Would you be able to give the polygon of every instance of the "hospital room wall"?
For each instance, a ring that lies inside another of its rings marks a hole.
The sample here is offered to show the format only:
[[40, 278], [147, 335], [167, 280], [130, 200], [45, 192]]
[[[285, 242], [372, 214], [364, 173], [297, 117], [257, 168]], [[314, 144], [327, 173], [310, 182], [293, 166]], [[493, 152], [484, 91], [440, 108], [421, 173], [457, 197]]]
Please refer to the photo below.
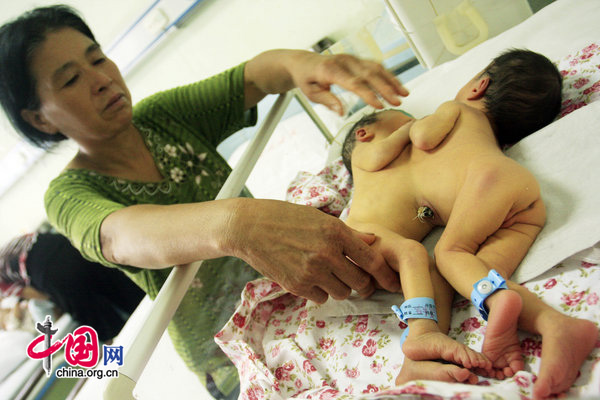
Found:
[[[326, 35], [339, 40], [383, 13], [383, 2], [379, 0], [252, 0], [206, 0], [196, 8], [183, 26], [174, 32], [125, 76], [135, 101], [159, 90], [205, 78], [237, 64], [265, 50], [275, 48], [307, 48]], [[43, 195], [51, 179], [56, 176], [76, 151], [72, 143], [58, 147], [52, 154], [43, 155], [7, 192], [0, 196], [0, 245], [16, 235], [36, 229], [45, 219], [43, 204]], [[106, 49], [154, 0], [68, 0], [59, 2], [71, 5], [80, 11], [94, 32], [98, 40]], [[35, 6], [55, 4], [59, 1], [37, 0], [0, 0], [0, 24]], [[0, 157], [17, 143], [16, 136], [2, 114], [0, 126]]]

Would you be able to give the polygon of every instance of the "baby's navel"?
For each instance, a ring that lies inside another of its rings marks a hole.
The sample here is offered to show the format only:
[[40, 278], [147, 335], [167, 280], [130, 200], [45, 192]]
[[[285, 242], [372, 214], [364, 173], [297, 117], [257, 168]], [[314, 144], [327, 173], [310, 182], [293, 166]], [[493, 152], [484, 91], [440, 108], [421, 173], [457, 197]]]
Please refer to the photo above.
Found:
[[425, 223], [425, 219], [430, 219], [434, 217], [434, 213], [432, 209], [426, 206], [420, 206], [417, 211], [417, 215], [416, 218], [418, 218], [420, 222]]

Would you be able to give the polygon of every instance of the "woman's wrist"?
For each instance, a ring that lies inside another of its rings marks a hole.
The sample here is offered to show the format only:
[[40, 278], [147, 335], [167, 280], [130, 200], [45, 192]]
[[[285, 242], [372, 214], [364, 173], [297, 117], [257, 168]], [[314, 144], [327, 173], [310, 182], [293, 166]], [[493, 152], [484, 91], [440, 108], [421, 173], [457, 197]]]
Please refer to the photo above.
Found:
[[244, 258], [244, 248], [247, 248], [246, 243], [248, 239], [248, 226], [252, 224], [250, 220], [252, 218], [251, 213], [252, 204], [258, 200], [245, 198], [226, 199], [227, 206], [226, 207], [227, 217], [224, 222], [223, 233], [217, 243], [219, 250], [223, 254], [240, 258]]
[[308, 57], [315, 57], [316, 55], [307, 51], [301, 50], [269, 50], [258, 55], [247, 63], [245, 72], [247, 83], [253, 85], [262, 91], [267, 94], [276, 94], [285, 92], [296, 87], [293, 77], [293, 70], [304, 63]]

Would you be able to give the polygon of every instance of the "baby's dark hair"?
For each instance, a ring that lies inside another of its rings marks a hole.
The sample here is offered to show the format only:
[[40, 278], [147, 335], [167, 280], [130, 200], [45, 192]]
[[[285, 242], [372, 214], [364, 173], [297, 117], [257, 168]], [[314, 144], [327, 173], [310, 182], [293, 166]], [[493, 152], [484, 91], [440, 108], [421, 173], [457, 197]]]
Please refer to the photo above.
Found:
[[47, 134], [36, 129], [21, 117], [22, 109], [39, 110], [40, 102], [37, 92], [36, 82], [31, 72], [31, 60], [35, 51], [44, 41], [48, 33], [65, 28], [71, 28], [80, 32], [95, 42], [95, 38], [87, 25], [72, 8], [62, 5], [37, 8], [25, 13], [13, 21], [0, 27], [0, 103], [11, 123], [18, 133], [34, 145], [43, 148], [48, 148], [56, 142], [67, 139], [63, 134]]
[[543, 55], [528, 50], [518, 49], [510, 49], [494, 59], [485, 69], [482, 76], [486, 75], [491, 79], [483, 98], [487, 114], [493, 124], [496, 137], [501, 147], [513, 144], [532, 133], [552, 122], [559, 113], [561, 104], [562, 76], [555, 65]]
[[345, 166], [352, 176], [352, 152], [356, 144], [356, 137], [355, 132], [362, 127], [373, 124], [373, 123], [377, 122], [377, 116], [378, 112], [373, 112], [362, 117], [350, 128], [343, 143], [342, 150], [342, 159]]

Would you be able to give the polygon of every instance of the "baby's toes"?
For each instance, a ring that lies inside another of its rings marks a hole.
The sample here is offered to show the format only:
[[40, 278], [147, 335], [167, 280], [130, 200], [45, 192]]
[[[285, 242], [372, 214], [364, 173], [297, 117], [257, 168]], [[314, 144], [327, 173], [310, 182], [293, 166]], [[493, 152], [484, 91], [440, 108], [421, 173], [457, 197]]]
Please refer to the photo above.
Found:
[[477, 375], [486, 377], [491, 378], [495, 378], [495, 371], [492, 369], [479, 368], [475, 368], [471, 370]]
[[451, 353], [446, 355], [447, 356], [443, 358], [447, 361], [461, 366], [465, 368], [470, 369], [476, 366], [476, 357], [473, 356], [466, 346], [458, 345]]
[[491, 361], [484, 355], [473, 350], [466, 346], [464, 346], [465, 353], [466, 357], [469, 361], [470, 366], [465, 365], [468, 363], [463, 363], [464, 367], [471, 369], [478, 368], [487, 369], [491, 369]]
[[517, 371], [515, 371], [510, 367], [506, 367], [504, 368], [503, 369], [503, 373], [506, 377], [510, 377], [514, 376]]
[[476, 353], [478, 361], [477, 367], [490, 371], [492, 370], [493, 366], [491, 360], [490, 360], [484, 355], [480, 353]]

